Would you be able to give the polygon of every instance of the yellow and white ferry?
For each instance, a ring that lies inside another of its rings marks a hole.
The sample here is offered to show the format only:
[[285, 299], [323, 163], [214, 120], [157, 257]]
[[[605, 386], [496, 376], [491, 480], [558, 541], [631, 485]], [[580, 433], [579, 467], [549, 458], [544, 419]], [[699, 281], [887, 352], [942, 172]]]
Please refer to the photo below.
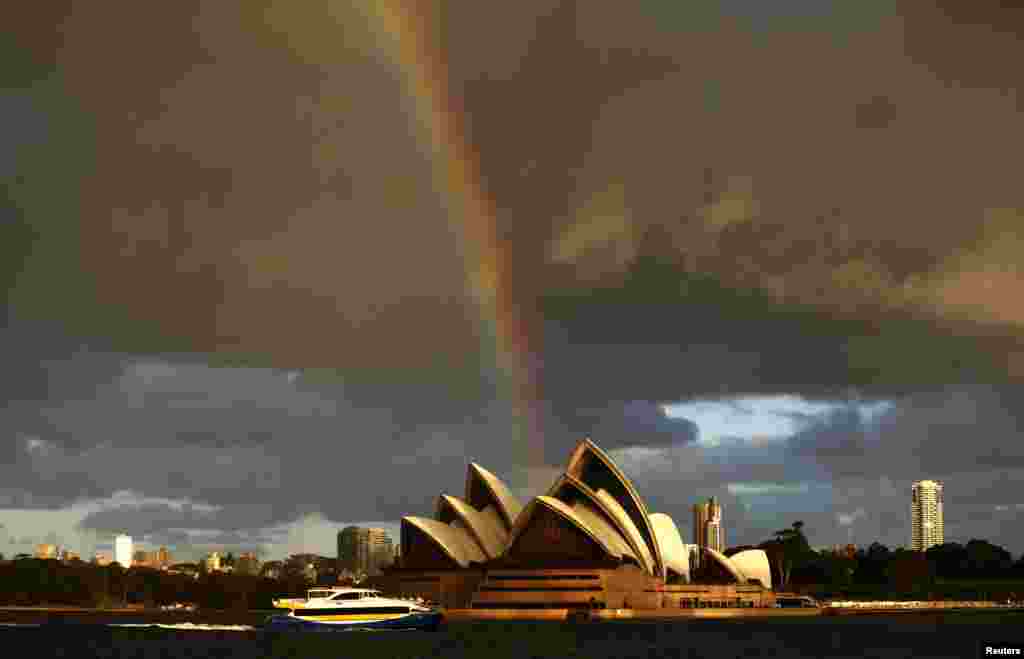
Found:
[[349, 629], [437, 629], [444, 619], [441, 612], [414, 602], [382, 596], [378, 590], [346, 587], [328, 587], [308, 590], [306, 599], [279, 599], [273, 601], [274, 608], [289, 610], [288, 614], [272, 616], [268, 621], [268, 629], [295, 629], [302, 628], [330, 630]]

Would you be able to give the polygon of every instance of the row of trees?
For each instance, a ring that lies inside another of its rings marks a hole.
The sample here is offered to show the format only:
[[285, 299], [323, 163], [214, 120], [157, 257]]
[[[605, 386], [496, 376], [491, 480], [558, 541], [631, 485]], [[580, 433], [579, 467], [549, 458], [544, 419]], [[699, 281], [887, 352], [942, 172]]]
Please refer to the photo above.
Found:
[[[852, 589], [884, 591], [932, 588], [938, 583], [957, 581], [965, 582], [1002, 580], [1007, 581], [1024, 579], [1024, 555], [1015, 562], [1010, 552], [985, 540], [973, 539], [966, 544], [948, 543], [932, 547], [923, 554], [902, 549], [891, 550], [877, 541], [866, 548], [859, 548], [851, 554], [815, 551], [810, 548], [803, 529], [804, 523], [798, 520], [791, 527], [776, 532], [773, 538], [756, 546], [768, 554], [776, 589], [798, 588], [807, 585], [817, 585], [832, 590]], [[734, 547], [729, 554], [753, 547]]]
[[[188, 603], [211, 609], [243, 609], [264, 610], [272, 608], [271, 599], [284, 596], [301, 596], [312, 583], [337, 583], [337, 576], [327, 567], [310, 573], [308, 556], [290, 560], [265, 564], [262, 574], [204, 572], [201, 564], [178, 564], [172, 572], [143, 567], [133, 567], [127, 570], [118, 564], [103, 566], [77, 561], [63, 562], [55, 560], [29, 558], [0, 563], [0, 605], [18, 606], [59, 605], [108, 608], [129, 605], [161, 606], [179, 603]], [[316, 557], [322, 566], [327, 566], [332, 559]]]

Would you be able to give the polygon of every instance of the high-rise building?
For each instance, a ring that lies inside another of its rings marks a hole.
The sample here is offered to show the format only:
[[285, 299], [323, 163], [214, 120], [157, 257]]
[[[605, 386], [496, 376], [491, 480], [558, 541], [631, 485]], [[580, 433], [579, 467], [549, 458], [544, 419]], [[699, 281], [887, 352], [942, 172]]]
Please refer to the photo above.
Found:
[[46, 543], [42, 544], [37, 544], [35, 557], [42, 559], [54, 559], [58, 557], [58, 549], [55, 544]]
[[696, 504], [693, 509], [694, 515], [693, 529], [694, 533], [694, 543], [699, 547], [707, 547], [720, 552], [725, 550], [724, 531], [722, 524], [722, 508], [714, 496], [708, 501]]
[[337, 539], [337, 554], [339, 565], [339, 569], [346, 569], [356, 573], [360, 564], [360, 549], [363, 544], [362, 538], [364, 529], [353, 526], [349, 526], [338, 532]]
[[916, 551], [926, 551], [929, 547], [944, 543], [943, 497], [943, 486], [941, 482], [930, 480], [923, 480], [912, 483], [912, 529], [911, 550]]
[[391, 564], [393, 560], [393, 542], [384, 529], [380, 528], [370, 528], [368, 536], [369, 550], [368, 552], [369, 560], [366, 572], [371, 575], [375, 575], [380, 574], [382, 568]]
[[394, 546], [390, 537], [385, 534], [383, 537], [377, 539], [376, 545], [373, 548], [373, 554], [372, 569], [367, 573], [375, 574], [385, 567], [390, 566], [394, 561]]
[[207, 556], [205, 560], [207, 572], [214, 572], [221, 571], [222, 568], [220, 552], [213, 552]]
[[390, 564], [393, 559], [392, 542], [383, 528], [364, 528], [351, 526], [343, 529], [338, 533], [337, 541], [339, 570], [348, 570], [355, 574], [377, 574], [382, 566]]
[[114, 561], [118, 563], [126, 569], [131, 567], [133, 554], [133, 542], [131, 536], [123, 535], [119, 535], [115, 538], [114, 549]]
[[161, 546], [157, 552], [156, 561], [160, 567], [165, 567], [170, 565], [172, 561], [170, 552], [168, 550], [165, 546]]

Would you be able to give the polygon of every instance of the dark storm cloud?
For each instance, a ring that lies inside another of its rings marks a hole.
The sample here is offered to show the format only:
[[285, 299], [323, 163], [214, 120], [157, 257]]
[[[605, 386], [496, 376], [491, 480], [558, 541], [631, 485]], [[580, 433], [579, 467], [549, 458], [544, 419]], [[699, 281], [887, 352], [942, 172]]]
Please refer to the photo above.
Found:
[[1018, 387], [1002, 386], [965, 385], [949, 387], [936, 391], [911, 394], [894, 400], [894, 404], [876, 419], [866, 419], [849, 408], [835, 412], [806, 427], [789, 440], [789, 448], [795, 455], [811, 458], [838, 477], [877, 474], [906, 479], [961, 477], [980, 475], [983, 480], [1001, 470], [1014, 470], [1024, 468], [1024, 449], [1018, 440], [1023, 426], [1020, 412], [1022, 391]]
[[[199, 9], [179, 4], [155, 11], [139, 8], [115, 15], [77, 11], [63, 19], [65, 39], [59, 54], [62, 91], [78, 101], [66, 106], [88, 121], [57, 115], [62, 127], [103, 147], [78, 149], [79, 162], [62, 162], [69, 203], [79, 205], [80, 227], [67, 227], [45, 216], [68, 217], [40, 194], [52, 181], [34, 164], [57, 157], [58, 138], [25, 155], [19, 167], [26, 180], [16, 202], [20, 215], [41, 235], [11, 297], [23, 314], [66, 316], [74, 330], [114, 336], [128, 350], [229, 349], [271, 354], [274, 359], [304, 366], [380, 366], [388, 354], [391, 366], [430, 365], [405, 332], [415, 318], [421, 339], [450, 343], [442, 361], [455, 363], [476, 337], [461, 297], [463, 275], [456, 245], [430, 184], [430, 163], [413, 136], [415, 123], [394, 71], [370, 42], [367, 52], [348, 52], [354, 39], [334, 48], [339, 55], [326, 69], [296, 57], [269, 7]], [[320, 22], [306, 8], [280, 12], [276, 19], [299, 21], [291, 27], [307, 31]], [[365, 24], [354, 8], [320, 4], [319, 12], [339, 11], [340, 26]], [[73, 259], [64, 252], [69, 228], [81, 239]], [[33, 92], [51, 116], [60, 96]], [[112, 22], [135, 25], [135, 29], [106, 32]], [[310, 46], [305, 34], [296, 47]], [[75, 284], [62, 290], [58, 280]]]
[[7, 402], [90, 398], [98, 387], [118, 377], [123, 367], [117, 357], [106, 352], [110, 342], [93, 337], [76, 336], [70, 333], [58, 322], [19, 319], [12, 309], [5, 308], [6, 314], [0, 330], [0, 363], [4, 364], [6, 374], [0, 381], [0, 400]]
[[[970, 389], [958, 400], [941, 385], [1004, 381], [1024, 374], [1020, 331], [1020, 120], [1017, 15], [983, 1], [970, 7], [831, 3], [675, 3], [650, 0], [639, 6], [609, 3], [447, 4], [436, 14], [452, 100], [496, 211], [497, 233], [510, 256], [503, 282], [525, 322], [539, 364], [546, 460], [558, 464], [581, 433], [610, 448], [659, 448], [645, 459], [666, 463], [643, 473], [660, 508], [685, 491], [721, 491], [734, 481], [792, 482], [824, 477], [870, 483], [871, 456], [901, 488], [921, 470], [942, 474], [1018, 463], [1014, 394]], [[287, 521], [318, 506], [331, 520], [385, 518], [429, 511], [436, 492], [459, 487], [469, 458], [509, 478], [520, 460], [514, 416], [476, 307], [464, 296], [466, 247], [453, 229], [460, 200], [443, 197], [431, 174], [442, 162], [422, 139], [424, 99], [412, 98], [377, 29], [356, 4], [323, 1], [304, 4], [186, 3], [30, 13], [14, 48], [22, 60], [15, 124], [26, 130], [0, 205], [17, 264], [4, 282], [12, 319], [1, 343], [5, 505], [48, 506], [123, 489], [232, 506], [262, 505], [239, 516], [250, 529]], [[902, 401], [878, 431], [868, 432], [842, 411], [803, 430], [786, 449], [724, 445], [700, 458], [691, 423], [666, 419], [657, 404], [697, 397], [786, 393], [839, 401], [851, 393]], [[823, 520], [886, 507], [851, 483], [836, 494], [843, 507], [814, 514]], [[324, 368], [291, 381], [285, 368]], [[220, 528], [239, 530], [224, 511]]]
[[827, 464], [831, 469], [834, 476], [841, 477], [848, 474], [863, 475], [870, 473], [871, 467], [881, 452], [879, 444], [881, 439], [867, 428], [861, 415], [856, 408], [846, 407], [834, 411], [822, 418], [817, 419], [790, 438], [787, 447], [793, 455], [810, 457], [818, 462]]
[[[317, 509], [332, 519], [394, 519], [406, 513], [428, 511], [437, 492], [460, 490], [467, 461], [474, 460], [490, 466], [515, 483], [518, 460], [510, 406], [500, 400], [449, 396], [431, 384], [366, 384], [259, 368], [215, 368], [190, 360], [173, 361], [112, 355], [108, 358], [123, 369], [117, 378], [108, 378], [110, 364], [102, 365], [90, 398], [21, 402], [9, 407], [4, 427], [17, 436], [7, 468], [10, 474], [3, 492], [7, 507], [56, 507], [78, 499], [104, 497], [124, 489], [154, 497], [189, 498], [227, 507], [208, 523], [219, 528], [255, 529], [293, 520]], [[573, 430], [554, 434], [544, 448], [554, 464], [561, 464], [576, 441], [586, 432], [593, 432], [607, 446], [687, 443], [696, 435], [693, 423], [666, 418], [660, 406], [640, 401], [606, 404]], [[388, 473], [392, 483], [387, 492], [371, 499], [348, 496], [323, 498], [323, 483], [337, 481], [342, 464], [347, 465], [339, 485], [346, 492], [379, 490], [379, 474]], [[150, 509], [129, 509], [96, 515], [149, 514]], [[81, 362], [76, 376], [85, 382], [92, 362]], [[154, 514], [156, 529], [168, 520]], [[189, 527], [204, 527], [194, 519]]]
[[[508, 279], [520, 313], [529, 314], [542, 290], [593, 272], [621, 283], [622, 270], [644, 254], [657, 253], [679, 270], [770, 294], [758, 315], [772, 315], [772, 303], [799, 300], [868, 320], [863, 329], [837, 326], [834, 335], [862, 331], [845, 346], [861, 364], [854, 379], [870, 380], [894, 367], [878, 310], [895, 305], [929, 316], [972, 298], [973, 280], [958, 280], [958, 249], [968, 241], [993, 239], [977, 226], [987, 210], [1023, 206], [1008, 158], [1014, 151], [1014, 108], [998, 95], [947, 88], [904, 53], [899, 20], [876, 4], [860, 11], [871, 20], [849, 23], [837, 4], [811, 12], [802, 2], [767, 10], [745, 2], [713, 14], [756, 17], [755, 25], [726, 20], [682, 37], [650, 20], [669, 4], [649, 1], [643, 9], [562, 1], [516, 10], [462, 12], [455, 3], [437, 14], [454, 107], [462, 109], [467, 141], [479, 161], [483, 187], [496, 203], [499, 236], [511, 246]], [[90, 177], [78, 196], [82, 244], [76, 259], [58, 258], [62, 232], [44, 226], [33, 263], [19, 282], [17, 304], [55, 308], [124, 343], [254, 352], [278, 366], [475, 370], [489, 355], [477, 355], [476, 311], [463, 296], [464, 270], [446, 215], [451, 200], [438, 199], [430, 180], [432, 162], [417, 134], [419, 118], [367, 16], [344, 3], [314, 3], [297, 9], [227, 5], [128, 9], [114, 20], [100, 12], [75, 12], [61, 20], [60, 82], [89, 120], [76, 130], [91, 134], [90, 158], [74, 166]], [[622, 345], [664, 343], [668, 360], [683, 346], [728, 360], [721, 381], [672, 389], [754, 389], [767, 371], [774, 387], [811, 389], [850, 377], [831, 340], [796, 332], [815, 356], [807, 370], [783, 381], [788, 351], [750, 339], [748, 349], [729, 335], [701, 342], [641, 312], [631, 334], [616, 335]], [[21, 215], [34, 225], [52, 213], [36, 193], [21, 201]], [[75, 284], [76, 304], [64, 307], [48, 263]], [[970, 139], [947, 129], [967, 114], [978, 119]], [[841, 47], [822, 35], [844, 24], [856, 25]], [[481, 31], [490, 26], [503, 34], [479, 57]], [[677, 394], [651, 384], [652, 394], [617, 396], [655, 401]], [[947, 155], [937, 159], [926, 147], [942, 134]], [[857, 123], [878, 127], [886, 136], [863, 137]], [[698, 305], [685, 322], [700, 328]], [[667, 341], [653, 341], [644, 332], [671, 334]], [[105, 33], [116, 22], [138, 28]], [[920, 379], [953, 377], [942, 369]], [[713, 86], [715, 103], [698, 98]], [[681, 14], [677, 29], [696, 19]], [[540, 320], [526, 324], [542, 336]]]
[[[662, 261], [640, 261], [622, 285], [546, 297], [544, 311], [549, 323], [545, 372], [551, 397], [586, 407], [588, 395], [668, 401], [699, 397], [722, 397], [750, 394], [794, 393], [836, 401], [855, 395], [867, 398], [894, 396], [946, 382], [990, 380], [1006, 376], [995, 347], [1013, 347], [1014, 338], [994, 336], [986, 343], [951, 334], [923, 318], [897, 314], [871, 321], [824, 312], [808, 305], [781, 307], [759, 291], [730, 290], [712, 279], [684, 275]], [[587, 375], [589, 387], [579, 383], [580, 376]]]
[[122, 505], [103, 509], [86, 515], [78, 524], [79, 529], [105, 534], [126, 533], [138, 538], [144, 538], [151, 544], [167, 544], [179, 546], [200, 544], [217, 545], [256, 545], [274, 542], [278, 537], [268, 531], [255, 531], [266, 527], [266, 517], [260, 506], [233, 505], [225, 509], [208, 510], [187, 504], [177, 506], [160, 503], [146, 503], [137, 505]]
[[[580, 426], [586, 425], [583, 420], [591, 421], [589, 432], [595, 436], [606, 438], [606, 445], [609, 449], [636, 443], [647, 445], [686, 443], [696, 439], [698, 430], [696, 424], [686, 419], [676, 419], [667, 417], [662, 407], [656, 403], [645, 401], [631, 401], [620, 405], [610, 404], [598, 410], [578, 410], [575, 415], [580, 421]], [[576, 435], [583, 434], [577, 430]]]

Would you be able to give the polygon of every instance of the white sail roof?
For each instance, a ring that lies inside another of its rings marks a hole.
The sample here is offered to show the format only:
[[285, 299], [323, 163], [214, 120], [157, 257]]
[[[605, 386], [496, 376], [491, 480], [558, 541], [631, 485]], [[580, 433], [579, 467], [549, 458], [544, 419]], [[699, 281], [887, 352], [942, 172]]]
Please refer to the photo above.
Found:
[[772, 583], [770, 565], [766, 552], [761, 549], [748, 549], [735, 554], [728, 558], [736, 568], [748, 579], [758, 579], [765, 588], [772, 589]]
[[608, 555], [620, 559], [625, 551], [632, 557], [632, 553], [618, 534], [607, 525], [601, 525], [596, 528], [590, 525], [594, 519], [594, 515], [583, 510], [578, 510], [552, 497], [542, 495], [537, 497], [535, 501], [560, 515], [600, 545]]
[[446, 554], [462, 567], [468, 567], [471, 562], [483, 563], [486, 559], [485, 554], [466, 528], [443, 523], [439, 521], [420, 517], [408, 516], [402, 518], [402, 522], [412, 525], [434, 541]]
[[615, 519], [623, 529], [623, 534], [631, 543], [638, 553], [639, 560], [648, 573], [654, 574], [656, 563], [648, 545], [644, 540], [642, 535], [631, 518], [625, 511], [613, 495], [600, 488], [595, 494], [595, 498], [611, 511]]
[[443, 505], [456, 517], [461, 520], [489, 560], [501, 555], [507, 542], [508, 534], [501, 519], [492, 505], [483, 511], [478, 511], [460, 498], [449, 495], [442, 495], [439, 500], [439, 510]]
[[631, 549], [630, 553], [644, 571], [653, 573], [653, 561], [646, 543], [629, 516], [614, 497], [605, 490], [595, 491], [579, 479], [569, 474], [563, 474], [549, 491], [549, 495], [560, 499], [559, 495], [567, 490], [585, 498], [593, 507], [605, 514], [617, 532], [625, 541]]
[[661, 550], [664, 564], [666, 570], [671, 570], [690, 581], [690, 558], [689, 551], [684, 544], [675, 522], [668, 515], [661, 513], [652, 513], [650, 518], [653, 529], [658, 538], [658, 543]]
[[610, 548], [612, 555], [619, 559], [627, 557], [638, 563], [640, 562], [635, 553], [626, 540], [614, 526], [608, 520], [601, 511], [597, 510], [589, 502], [579, 501], [570, 506], [571, 510], [597, 535], [601, 537], [604, 544]]
[[714, 561], [720, 565], [741, 584], [747, 583], [747, 579], [745, 575], [730, 559], [720, 552], [709, 547], [703, 547], [707, 556], [710, 556]]
[[474, 479], [482, 484], [489, 494], [489, 498], [502, 517], [507, 530], [511, 530], [522, 509], [522, 505], [503, 482], [499, 478], [489, 471], [476, 463], [470, 463], [467, 475], [466, 501], [479, 510], [485, 508], [487, 504], [473, 499], [473, 485]]
[[518, 537], [528, 529], [539, 509], [543, 508], [553, 512], [592, 540], [610, 557], [620, 559], [624, 556], [636, 559], [629, 547], [613, 528], [594, 519], [599, 513], [570, 506], [555, 498], [547, 496], [538, 496], [530, 501], [519, 518], [509, 540], [509, 549], [514, 545]]
[[[587, 438], [579, 443], [569, 458], [565, 473], [578, 479], [594, 490], [606, 489], [611, 496], [633, 522], [649, 550], [649, 563], [652, 567], [651, 574], [658, 574], [663, 572], [661, 555], [656, 537], [650, 522], [646, 506], [633, 484], [608, 455]], [[596, 481], [606, 481], [606, 485], [587, 480], [596, 473]], [[597, 470], [593, 470], [596, 462]]]

